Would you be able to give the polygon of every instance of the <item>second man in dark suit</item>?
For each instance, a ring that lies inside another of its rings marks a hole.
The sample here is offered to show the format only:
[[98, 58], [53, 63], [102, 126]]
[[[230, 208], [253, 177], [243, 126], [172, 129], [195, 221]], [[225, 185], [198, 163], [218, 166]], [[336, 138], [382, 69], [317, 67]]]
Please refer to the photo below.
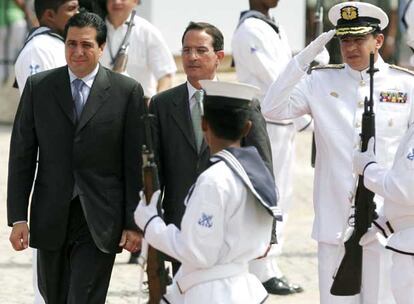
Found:
[[[197, 178], [209, 165], [210, 152], [203, 138], [201, 129], [198, 97], [202, 93], [199, 80], [207, 79], [211, 80], [216, 79], [217, 68], [224, 56], [224, 42], [222, 33], [213, 25], [206, 23], [197, 23], [191, 22], [184, 32], [182, 39], [182, 58], [184, 70], [187, 76], [187, 82], [154, 96], [150, 103], [150, 111], [155, 115], [154, 128], [155, 134], [154, 142], [160, 173], [161, 186], [164, 192], [163, 203], [165, 223], [172, 223], [179, 227], [185, 210], [184, 201], [188, 191]], [[242, 141], [243, 146], [255, 146], [271, 172], [272, 167], [270, 145], [266, 130], [265, 122], [261, 114], [258, 102], [251, 108], [250, 119], [253, 124], [251, 131]], [[173, 262], [173, 271], [176, 272], [179, 265]]]

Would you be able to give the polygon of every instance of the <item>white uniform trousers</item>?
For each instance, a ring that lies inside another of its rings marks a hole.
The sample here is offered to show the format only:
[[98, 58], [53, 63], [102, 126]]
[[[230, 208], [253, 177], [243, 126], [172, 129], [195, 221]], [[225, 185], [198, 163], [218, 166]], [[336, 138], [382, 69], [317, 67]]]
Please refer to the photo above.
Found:
[[255, 275], [262, 283], [274, 277], [279, 278], [283, 276], [283, 274], [277, 263], [277, 256], [281, 254], [284, 240], [284, 231], [288, 217], [288, 211], [291, 207], [292, 193], [292, 167], [294, 155], [294, 141], [296, 130], [294, 124], [282, 125], [276, 125], [271, 123], [267, 123], [267, 130], [271, 145], [272, 153], [273, 171], [279, 195], [278, 207], [282, 210], [283, 222], [277, 222], [276, 231], [278, 243], [273, 245], [265, 258], [254, 260], [249, 263], [249, 271]]
[[392, 259], [393, 263], [391, 273], [391, 280], [392, 290], [395, 300], [396, 304], [414, 304], [414, 256], [396, 253], [393, 253]]
[[363, 248], [363, 268], [362, 281], [361, 304], [396, 304], [392, 293], [391, 286], [390, 276], [392, 264], [392, 251], [388, 250], [376, 240], [367, 244]]
[[350, 296], [335, 296], [331, 295], [330, 291], [333, 281], [333, 275], [337, 265], [338, 255], [338, 245], [324, 243], [322, 242], [318, 242], [318, 264], [319, 284], [320, 300], [320, 304], [360, 304], [360, 295]]

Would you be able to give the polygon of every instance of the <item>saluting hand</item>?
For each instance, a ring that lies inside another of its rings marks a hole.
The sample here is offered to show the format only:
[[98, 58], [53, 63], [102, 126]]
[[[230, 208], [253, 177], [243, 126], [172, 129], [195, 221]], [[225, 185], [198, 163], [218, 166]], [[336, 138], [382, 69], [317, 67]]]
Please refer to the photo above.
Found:
[[323, 51], [326, 44], [332, 39], [335, 34], [335, 30], [331, 30], [323, 33], [310, 43], [308, 46], [295, 56], [295, 58], [300, 67], [305, 71], [310, 64], [314, 59], [315, 59], [317, 55]]
[[19, 251], [23, 250], [27, 248], [28, 248], [29, 236], [29, 230], [27, 222], [22, 222], [24, 223], [18, 223], [14, 225], [13, 226], [9, 239], [11, 243], [14, 250]]

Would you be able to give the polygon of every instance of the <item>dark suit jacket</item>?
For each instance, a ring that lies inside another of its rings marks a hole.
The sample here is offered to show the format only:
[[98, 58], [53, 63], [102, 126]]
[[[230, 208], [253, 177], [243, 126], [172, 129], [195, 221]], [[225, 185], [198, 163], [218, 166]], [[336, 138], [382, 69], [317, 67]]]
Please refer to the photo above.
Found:
[[[208, 167], [210, 154], [207, 144], [203, 141], [199, 154], [197, 152], [188, 99], [188, 91], [186, 83], [183, 84], [154, 96], [151, 100], [150, 111], [155, 116], [153, 128], [154, 136], [154, 147], [158, 165], [161, 185], [164, 190], [163, 207], [165, 212], [164, 216], [167, 223], [173, 223], [179, 228], [185, 210], [184, 200], [191, 186], [196, 180], [199, 174]], [[249, 146], [255, 146], [264, 160], [268, 169], [272, 172], [271, 148], [266, 129], [265, 121], [260, 111], [259, 102], [254, 102], [250, 118], [254, 124], [247, 137], [243, 139], [242, 145]]]
[[[140, 118], [144, 108], [142, 87], [135, 81], [100, 66], [78, 124], [75, 120], [73, 103], [67, 66], [36, 74], [28, 79], [16, 115], [11, 139], [8, 184], [8, 224], [28, 219], [28, 201], [37, 167], [37, 172], [30, 209], [30, 245], [36, 248], [52, 250], [60, 248], [65, 240], [70, 204], [72, 199], [75, 181], [84, 214], [94, 241], [100, 250], [113, 253], [120, 251], [118, 244], [123, 229], [137, 229], [133, 219], [133, 212], [139, 200], [139, 189], [141, 189], [141, 157], [142, 123]], [[36, 166], [36, 157], [39, 150], [38, 163]]]

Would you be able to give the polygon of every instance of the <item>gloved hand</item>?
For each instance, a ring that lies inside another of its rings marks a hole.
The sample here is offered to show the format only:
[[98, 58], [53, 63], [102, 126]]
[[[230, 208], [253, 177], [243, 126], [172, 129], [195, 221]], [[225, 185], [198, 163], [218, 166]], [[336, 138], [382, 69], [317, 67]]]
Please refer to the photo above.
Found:
[[353, 159], [353, 172], [359, 175], [363, 175], [365, 168], [371, 163], [376, 163], [376, 159], [374, 150], [375, 140], [372, 136], [369, 140], [367, 148], [368, 149], [364, 152], [360, 152], [359, 150], [355, 150], [354, 152]]
[[378, 239], [377, 237], [377, 233], [379, 233], [379, 230], [374, 226], [373, 226], [368, 229], [368, 230], [361, 238], [359, 242], [359, 245], [364, 246], [369, 244]]
[[306, 70], [307, 68], [317, 55], [323, 51], [325, 46], [332, 38], [335, 34], [336, 30], [331, 30], [323, 33], [314, 40], [308, 46], [295, 56], [295, 58], [299, 65], [303, 70]]
[[368, 230], [361, 238], [359, 243], [362, 247], [371, 243], [375, 240], [378, 240], [381, 244], [385, 243], [386, 239], [393, 234], [393, 232], [390, 225], [384, 215], [379, 215], [377, 219], [375, 219], [371, 226]]
[[154, 192], [151, 198], [150, 203], [151, 204], [147, 205], [145, 196], [142, 190], [140, 194], [141, 199], [134, 213], [134, 218], [135, 222], [141, 230], [143, 230], [150, 219], [158, 215], [157, 206], [158, 201], [161, 191], [157, 190], [158, 191]]
[[319, 65], [325, 65], [329, 64], [330, 58], [329, 52], [327, 50], [325, 46], [322, 51], [315, 57], [314, 62], [315, 60], [318, 64]]

